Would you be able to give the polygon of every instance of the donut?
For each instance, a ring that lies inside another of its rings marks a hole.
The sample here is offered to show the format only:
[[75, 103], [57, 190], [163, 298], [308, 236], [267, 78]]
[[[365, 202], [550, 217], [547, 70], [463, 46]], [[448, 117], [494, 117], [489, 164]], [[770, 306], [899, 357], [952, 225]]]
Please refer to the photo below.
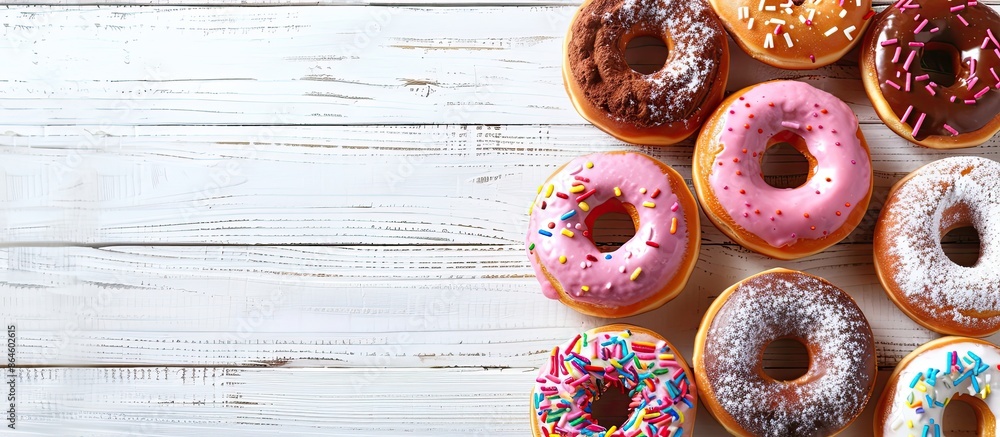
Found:
[[878, 115], [886, 125], [904, 139], [926, 147], [939, 148], [958, 148], [978, 145], [990, 139], [1000, 128], [1000, 91], [1000, 44], [997, 39], [1000, 34], [1000, 17], [990, 6], [971, 1], [917, 0], [900, 0], [878, 14], [865, 36], [861, 52], [861, 68], [864, 87]]
[[[680, 293], [691, 274], [700, 249], [700, 229], [697, 205], [683, 178], [670, 167], [644, 154], [623, 152], [594, 153], [577, 158], [559, 168], [539, 189], [530, 211], [526, 250], [546, 297], [556, 299], [582, 313], [605, 317], [624, 317], [657, 308]], [[613, 252], [602, 253], [595, 245], [590, 232], [596, 219], [607, 212], [627, 213], [632, 219], [636, 232], [632, 238]]]
[[[832, 435], [847, 427], [862, 412], [874, 388], [876, 369], [874, 339], [870, 326], [863, 313], [849, 295], [821, 278], [785, 269], [773, 269], [754, 275], [728, 288], [712, 304], [705, 315], [696, 336], [692, 360], [700, 396], [705, 407], [731, 434], [739, 436], [821, 436]], [[809, 355], [809, 368], [803, 376], [791, 381], [776, 380], [765, 374], [762, 367], [763, 353], [769, 343], [787, 337], [804, 343]]]
[[[1000, 235], [1000, 163], [980, 157], [951, 157], [932, 162], [911, 173], [892, 187], [876, 225], [874, 240], [874, 262], [877, 274], [889, 298], [905, 313], [916, 322], [931, 330], [945, 334], [977, 337], [989, 335], [1000, 330], [1000, 258], [997, 239]], [[967, 267], [952, 262], [943, 251], [940, 241], [950, 230], [967, 226], [975, 227], [981, 238], [980, 257], [975, 266]]]
[[[656, 333], [636, 326], [617, 324], [593, 329], [576, 336], [564, 345], [554, 348], [545, 363], [540, 369], [531, 396], [531, 426], [534, 437], [563, 436], [617, 436], [676, 437], [693, 435], [697, 401], [697, 391], [686, 362], [670, 343]], [[620, 389], [632, 399], [629, 405], [621, 405], [621, 409], [628, 408], [630, 413], [626, 422], [608, 427], [598, 424], [591, 411], [591, 404], [609, 389]]]
[[[625, 142], [649, 145], [669, 145], [679, 142], [692, 134], [722, 99], [728, 77], [729, 55], [725, 31], [704, 0], [588, 0], [577, 10], [564, 44], [563, 78], [565, 87], [574, 106], [581, 116], [599, 128]], [[643, 74], [633, 70], [626, 62], [625, 49], [630, 40], [642, 36], [656, 37], [663, 40], [669, 51], [664, 67], [651, 74]]]
[[877, 404], [874, 420], [874, 436], [942, 436], [945, 430], [944, 417], [945, 407], [951, 402], [965, 402], [975, 410], [978, 422], [978, 436], [997, 436], [996, 415], [1000, 410], [1000, 396], [992, 395], [991, 385], [1000, 375], [997, 367], [1000, 362], [1000, 350], [994, 345], [982, 340], [959, 337], [944, 337], [929, 342], [910, 353], [895, 367]]
[[778, 68], [800, 70], [817, 68], [836, 62], [862, 39], [866, 27], [874, 13], [871, 0], [710, 0], [712, 6], [735, 41], [746, 53], [755, 59]]
[[[707, 216], [722, 232], [746, 248], [778, 259], [794, 259], [814, 254], [842, 240], [854, 229], [864, 216], [871, 196], [874, 181], [869, 151], [854, 113], [836, 97], [802, 82], [788, 81], [772, 81], [746, 88], [727, 98], [702, 129], [694, 151], [693, 176], [695, 189]], [[781, 142], [788, 143], [805, 156], [809, 164], [808, 182], [798, 188], [774, 188], [762, 178], [761, 162], [766, 149]]]

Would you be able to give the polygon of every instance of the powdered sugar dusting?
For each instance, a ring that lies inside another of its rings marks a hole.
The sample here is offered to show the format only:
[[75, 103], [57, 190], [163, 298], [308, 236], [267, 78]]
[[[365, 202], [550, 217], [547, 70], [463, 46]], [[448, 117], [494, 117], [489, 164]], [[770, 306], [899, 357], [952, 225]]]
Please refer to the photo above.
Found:
[[[980, 318], [970, 313], [1000, 311], [1000, 250], [990, 244], [1000, 233], [1000, 163], [980, 157], [953, 157], [936, 161], [917, 170], [914, 176], [899, 187], [890, 199], [891, 205], [884, 211], [882, 220], [896, 225], [883, 229], [884, 235], [876, 238], [886, 238], [889, 258], [888, 270], [896, 273], [891, 278], [912, 304], [928, 314], [944, 316], [966, 326], [975, 327], [988, 322], [997, 323], [997, 317]], [[980, 258], [975, 266], [967, 267], [956, 264], [947, 257], [940, 245], [941, 231], [957, 224], [955, 216], [943, 217], [943, 212], [957, 205], [964, 205], [968, 207], [972, 223], [982, 237]]]
[[[833, 434], [848, 424], [865, 406], [874, 377], [874, 342], [870, 327], [862, 312], [846, 293], [823, 280], [796, 272], [767, 272], [746, 280], [733, 292], [714, 318], [705, 344], [706, 381], [722, 408], [742, 427], [751, 433], [764, 436], [808, 436]], [[806, 344], [818, 346], [818, 350], [810, 359], [811, 365], [805, 376], [809, 381], [799, 388], [787, 382], [766, 380], [758, 374], [764, 349], [773, 340], [788, 337], [802, 339]]]

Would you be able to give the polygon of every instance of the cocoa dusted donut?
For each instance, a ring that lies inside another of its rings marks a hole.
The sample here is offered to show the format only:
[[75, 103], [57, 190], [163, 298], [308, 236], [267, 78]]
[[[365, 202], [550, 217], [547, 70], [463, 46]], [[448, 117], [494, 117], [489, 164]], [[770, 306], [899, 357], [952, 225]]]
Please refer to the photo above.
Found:
[[903, 138], [923, 146], [935, 148], [958, 148], [978, 145], [990, 139], [1000, 128], [1000, 42], [1000, 16], [990, 6], [972, 1], [925, 0], [900, 0], [876, 16], [862, 44], [861, 63], [864, 87], [878, 114], [885, 124]]
[[[706, 117], [722, 99], [728, 77], [729, 57], [726, 33], [705, 0], [587, 0], [577, 12], [566, 37], [563, 67], [564, 84], [575, 108], [586, 119], [601, 129], [626, 142], [648, 145], [670, 145], [685, 139], [698, 129]], [[657, 37], [665, 42], [669, 51], [665, 64], [661, 69], [650, 74], [643, 74], [631, 69], [625, 58], [625, 47], [630, 40], [643, 36]]]
[[778, 68], [793, 69], [811, 69], [821, 67], [837, 61], [860, 41], [873, 13], [871, 0], [712, 0], [711, 4], [738, 45], [753, 58]]
[[[874, 389], [876, 370], [874, 338], [869, 324], [861, 310], [849, 295], [821, 278], [785, 269], [773, 269], [750, 277], [725, 290], [712, 304], [705, 315], [696, 336], [692, 359], [701, 400], [710, 413], [734, 436], [792, 436], [799, 437], [832, 435], [847, 427], [862, 412]], [[809, 355], [809, 367], [804, 375], [792, 381], [778, 381], [765, 374], [762, 367], [763, 352], [770, 342], [788, 337], [804, 343]]]

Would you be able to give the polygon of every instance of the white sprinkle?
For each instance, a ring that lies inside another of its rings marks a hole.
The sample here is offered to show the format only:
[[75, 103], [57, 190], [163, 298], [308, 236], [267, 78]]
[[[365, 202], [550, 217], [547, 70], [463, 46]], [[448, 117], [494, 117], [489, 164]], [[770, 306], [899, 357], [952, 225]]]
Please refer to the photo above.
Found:
[[853, 25], [849, 27], [845, 29], [844, 28], [844, 33], [848, 40], [851, 41], [853, 40], [853, 36], [850, 34], [857, 28]]
[[847, 14], [847, 13], [846, 9], [842, 9], [839, 14], [840, 19], [841, 18], [844, 18]]
[[783, 20], [779, 19], [772, 19], [770, 20], [772, 24], [776, 24], [783, 25], [787, 23]]
[[764, 10], [766, 0], [761, 0], [759, 4], [758, 12]]
[[825, 36], [828, 37], [834, 33], [838, 31], [838, 27], [835, 26], [831, 28], [824, 33]]
[[748, 29], [752, 29], [754, 23], [754, 19], [755, 18], [751, 17], [748, 23], [747, 28]]
[[774, 44], [773, 43], [772, 33], [768, 33], [766, 34], [765, 35], [764, 48], [773, 48]]
[[765, 11], [767, 11], [771, 12], [776, 11], [776, 7], [774, 6], [766, 6], [765, 9]]
[[791, 38], [789, 33], [785, 32], [787, 33], [782, 34], [784, 35], [784, 38], [788, 47], [791, 48], [794, 46]]

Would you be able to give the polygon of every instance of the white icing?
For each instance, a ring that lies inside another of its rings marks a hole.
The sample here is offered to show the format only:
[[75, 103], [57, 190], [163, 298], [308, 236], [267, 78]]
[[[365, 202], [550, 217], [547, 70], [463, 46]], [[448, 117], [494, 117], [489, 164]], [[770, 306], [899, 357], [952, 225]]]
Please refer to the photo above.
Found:
[[[777, 436], [805, 436], [833, 434], [848, 424], [865, 407], [874, 378], [874, 343], [869, 324], [859, 308], [843, 291], [824, 281], [801, 273], [771, 272], [747, 279], [730, 295], [713, 320], [705, 345], [705, 381], [712, 389], [719, 405], [744, 429], [756, 435]], [[812, 379], [799, 388], [782, 381], [765, 380], [758, 375], [764, 349], [772, 340], [785, 337], [802, 338], [807, 344], [819, 345], [819, 351], [810, 358], [811, 363], [820, 363], [826, 368], [825, 373], [812, 364], [805, 377]]]
[[[991, 411], [995, 414], [1000, 410], [1000, 397], [995, 394], [986, 394], [987, 387], [992, 387], [998, 376], [997, 364], [1000, 363], [1000, 352], [997, 348], [979, 343], [961, 342], [946, 345], [925, 351], [913, 359], [899, 372], [891, 405], [883, 431], [885, 436], [921, 436], [926, 425], [928, 431], [927, 436], [936, 436], [936, 427], [943, 433], [945, 426], [943, 422], [944, 407], [937, 403], [943, 404], [957, 394], [975, 395], [984, 401]], [[970, 366], [966, 360], [973, 361], [967, 352], [971, 351], [981, 359], [988, 369], [976, 376], [967, 377], [958, 384], [953, 382], [963, 375], [956, 371], [946, 374], [944, 369], [949, 353], [954, 351], [958, 353], [958, 358], [962, 360], [962, 365], [967, 372]], [[907, 399], [911, 394], [915, 400], [921, 400], [922, 413], [918, 413], [917, 407], [907, 407]], [[926, 379], [929, 369], [937, 369], [941, 371], [934, 380], [935, 384], [931, 386]], [[910, 385], [917, 374], [921, 374], [923, 383], [910, 389]], [[926, 406], [926, 396], [930, 396], [936, 406], [930, 408]], [[975, 378], [980, 390], [976, 391], [971, 378]]]
[[[967, 326], [975, 327], [984, 321], [968, 315], [968, 311], [1000, 311], [1000, 250], [993, 243], [1000, 235], [1000, 163], [980, 157], [953, 157], [936, 161], [915, 171], [915, 175], [897, 189], [890, 200], [892, 204], [884, 211], [882, 219], [896, 224], [883, 229], [885, 235], [876, 237], [887, 239], [891, 270], [897, 272], [891, 279], [910, 303], [926, 314], [945, 317]], [[941, 221], [944, 210], [961, 203], [967, 205], [971, 211], [973, 225], [979, 233], [981, 242], [980, 258], [975, 266], [967, 267], [956, 264], [947, 257], [939, 243], [941, 238], [940, 231], [955, 224]]]

